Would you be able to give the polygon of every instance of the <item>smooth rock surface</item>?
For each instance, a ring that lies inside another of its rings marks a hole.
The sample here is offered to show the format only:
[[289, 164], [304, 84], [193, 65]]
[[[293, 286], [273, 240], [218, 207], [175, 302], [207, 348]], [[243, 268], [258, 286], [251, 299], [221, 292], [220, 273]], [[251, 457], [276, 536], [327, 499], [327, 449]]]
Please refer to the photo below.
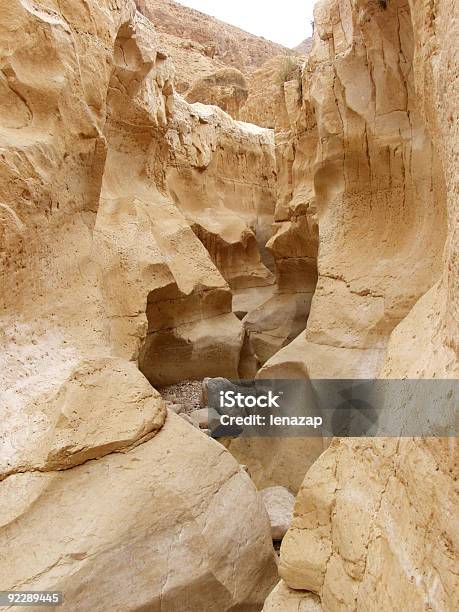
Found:
[[154, 438], [123, 454], [111, 454], [99, 460], [59, 472], [18, 474], [10, 476], [0, 483], [1, 516], [0, 541], [4, 552], [0, 561], [0, 581], [4, 589], [60, 590], [66, 593], [62, 610], [120, 610], [147, 608], [153, 610], [203, 609], [218, 612], [237, 608], [258, 611], [276, 578], [276, 565], [270, 535], [269, 520], [260, 497], [250, 480], [228, 453], [174, 415], [169, 414], [163, 428]]
[[320, 604], [318, 597], [312, 593], [294, 591], [288, 588], [281, 579], [274, 589], [266, 600], [262, 612], [322, 612], [323, 608]]
[[293, 515], [293, 511], [295, 498], [285, 487], [277, 486], [264, 489], [260, 491], [261, 495], [270, 519], [272, 539], [276, 541], [282, 540], [290, 525]]

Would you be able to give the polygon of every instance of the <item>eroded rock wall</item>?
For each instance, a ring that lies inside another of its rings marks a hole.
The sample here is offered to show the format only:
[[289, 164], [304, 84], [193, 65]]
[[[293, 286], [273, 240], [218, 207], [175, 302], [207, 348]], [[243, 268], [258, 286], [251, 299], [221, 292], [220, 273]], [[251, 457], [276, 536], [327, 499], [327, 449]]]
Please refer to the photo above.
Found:
[[[332, 198], [335, 182], [325, 186], [325, 177], [340, 176], [347, 161], [336, 154], [336, 165], [329, 166], [316, 198], [319, 215], [319, 279], [306, 334], [271, 362], [272, 373], [294, 367], [311, 376], [349, 376], [378, 375], [391, 378], [446, 378], [458, 376], [457, 328], [457, 121], [457, 44], [459, 9], [457, 2], [426, 3], [341, 1], [321, 2], [316, 9], [317, 34], [312, 55], [324, 59], [313, 66], [312, 83], [325, 84], [320, 99], [330, 101], [322, 120], [337, 133], [324, 141], [340, 150], [341, 119], [347, 116], [360, 123], [354, 112], [364, 100], [365, 82], [370, 82], [372, 95], [360, 109], [361, 117], [373, 107], [383, 112], [376, 149], [367, 124], [368, 153], [378, 152], [378, 176], [362, 162], [358, 138], [348, 150], [360, 175], [371, 177], [370, 187], [380, 185], [386, 173], [390, 183], [373, 198], [365, 189], [350, 200], [346, 197]], [[323, 610], [401, 609], [409, 607], [447, 611], [456, 609], [458, 586], [454, 566], [457, 555], [457, 448], [455, 439], [390, 438], [374, 440], [337, 439], [311, 467], [298, 494], [292, 526], [282, 543], [280, 573], [284, 581], [266, 601], [265, 611], [276, 610], [285, 601], [294, 606], [309, 606], [304, 590], [319, 595]], [[336, 125], [334, 111], [342, 93], [354, 111], [350, 114], [341, 107]], [[327, 310], [326, 296], [332, 301], [341, 296], [342, 312], [335, 307]], [[368, 264], [374, 266], [376, 286], [369, 283], [365, 271]], [[369, 254], [363, 232], [373, 241], [377, 262]], [[322, 189], [329, 193], [334, 209], [323, 208]], [[399, 118], [397, 145], [388, 134]], [[380, 229], [377, 240], [370, 222], [379, 216]], [[361, 231], [353, 234], [354, 213], [361, 223]], [[409, 129], [404, 138], [403, 116], [409, 120]], [[410, 254], [408, 269], [398, 258]], [[360, 323], [353, 323], [347, 312], [358, 314]], [[376, 204], [382, 196], [387, 205], [378, 210]], [[381, 317], [374, 306], [383, 298]], [[338, 258], [336, 249], [340, 244], [344, 257]], [[337, 91], [335, 103], [326, 94]], [[396, 83], [407, 84], [397, 94]], [[403, 99], [408, 108], [400, 115]], [[346, 200], [354, 204], [346, 213]]]
[[[236, 375], [243, 327], [231, 310], [231, 290], [169, 194], [166, 178], [170, 149], [167, 133], [175, 118], [171, 63], [158, 48], [153, 27], [129, 2], [47, 2], [47, 6], [13, 1], [0, 8], [1, 99], [0, 145], [2, 323], [0, 469], [0, 540], [7, 551], [0, 561], [0, 581], [3, 587], [66, 591], [64, 609], [180, 609], [185, 600], [200, 610], [210, 601], [215, 610], [236, 609], [259, 610], [276, 574], [268, 517], [251, 481], [227, 452], [173, 414], [167, 415], [162, 398], [137, 368], [137, 358], [151, 381], [166, 381], [207, 374], [211, 363], [228, 375]], [[123, 593], [114, 605], [113, 592]]]
[[[438, 279], [441, 273], [441, 258], [446, 233], [445, 184], [440, 158], [433, 145], [419, 106], [413, 78], [414, 41], [409, 7], [406, 2], [390, 2], [385, 9], [377, 2], [329, 2], [318, 3], [315, 14], [316, 32], [313, 49], [302, 71], [300, 122], [310, 115], [311, 138], [295, 145], [293, 154], [286, 152], [285, 159], [293, 157], [290, 173], [294, 196], [286, 206], [287, 210], [307, 209], [316, 217], [319, 229], [318, 279], [306, 331], [265, 365], [265, 375], [285, 376], [296, 373], [316, 377], [372, 377], [381, 366], [390, 334], [418, 300]], [[279, 232], [271, 239], [275, 243], [283, 234]]]

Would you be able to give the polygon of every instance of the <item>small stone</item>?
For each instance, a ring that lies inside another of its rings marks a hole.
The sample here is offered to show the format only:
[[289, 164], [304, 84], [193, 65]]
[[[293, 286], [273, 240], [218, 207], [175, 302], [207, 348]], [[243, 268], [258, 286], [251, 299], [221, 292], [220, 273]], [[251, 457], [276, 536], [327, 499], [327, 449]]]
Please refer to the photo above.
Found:
[[204, 429], [208, 428], [209, 412], [207, 408], [202, 408], [192, 412], [190, 416], [194, 423], [200, 428]]
[[272, 539], [277, 541], [283, 538], [290, 526], [293, 515], [293, 511], [295, 500], [295, 496], [284, 487], [280, 486], [273, 486], [265, 489], [260, 492], [270, 519]]
[[185, 408], [182, 404], [177, 403], [173, 403], [173, 404], [168, 405], [168, 408], [177, 414], [182, 414], [180, 413], [184, 412]]

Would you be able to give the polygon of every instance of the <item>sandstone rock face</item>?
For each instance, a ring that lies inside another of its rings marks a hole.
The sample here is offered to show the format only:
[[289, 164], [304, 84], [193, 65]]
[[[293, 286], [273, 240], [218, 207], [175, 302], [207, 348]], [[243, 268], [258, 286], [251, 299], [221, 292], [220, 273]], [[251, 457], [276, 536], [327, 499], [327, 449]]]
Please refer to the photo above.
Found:
[[[263, 375], [304, 375], [314, 377], [363, 377], [367, 376], [445, 378], [458, 376], [457, 325], [457, 124], [447, 119], [457, 115], [457, 65], [456, 32], [459, 21], [457, 2], [442, 2], [435, 8], [428, 3], [395, 1], [386, 3], [330, 0], [316, 6], [317, 32], [310, 61], [303, 75], [303, 92], [309, 91], [317, 119], [320, 146], [313, 191], [318, 213], [320, 241], [318, 264], [319, 277], [306, 332], [267, 363]], [[454, 439], [385, 439], [335, 440], [310, 469], [298, 495], [291, 529], [285, 536], [281, 550], [280, 574], [285, 583], [267, 599], [275, 605], [285, 597], [294, 599], [293, 605], [302, 605], [304, 595], [295, 588], [318, 594], [324, 610], [398, 609], [403, 608], [450, 610], [457, 608], [458, 582], [453, 567], [457, 554], [457, 451]], [[364, 147], [368, 153], [362, 153], [358, 126], [365, 121]], [[438, 34], [450, 28], [451, 38]], [[379, 239], [371, 238], [377, 223]], [[402, 128], [407, 117], [410, 125], [407, 132]], [[346, 172], [352, 165], [357, 175]]]
[[442, 440], [407, 439], [370, 440], [337, 440], [310, 469], [297, 498], [292, 526], [284, 538], [281, 550], [280, 574], [291, 588], [311, 591], [319, 594], [325, 610], [334, 610], [347, 609], [382, 609], [405, 602], [422, 609], [432, 605], [443, 611], [456, 608], [457, 579], [453, 571], [457, 528], [453, 518], [457, 501], [452, 484], [454, 469], [454, 446]]
[[446, 230], [445, 185], [440, 159], [427, 130], [414, 88], [413, 71], [414, 40], [409, 8], [406, 3], [391, 2], [385, 10], [375, 2], [352, 3], [352, 10], [340, 2], [321, 2], [316, 7], [316, 34], [312, 51], [302, 71], [301, 95], [290, 99], [290, 117], [294, 118], [296, 139], [293, 157], [288, 142], [279, 142], [279, 154], [286, 160], [284, 172], [279, 171], [279, 181], [284, 183], [285, 198], [279, 198], [275, 217], [290, 216], [296, 211], [308, 219], [316, 219], [320, 230], [317, 282], [306, 331], [265, 366], [267, 375], [285, 376], [300, 372], [316, 377], [332, 376], [344, 371], [351, 377], [373, 376], [381, 366], [390, 334], [418, 300], [439, 278]]
[[275, 128], [285, 115], [283, 84], [291, 79], [296, 67], [310, 51], [311, 39], [307, 39], [292, 51], [265, 39], [253, 35], [171, 0], [136, 0], [137, 9], [150, 19], [158, 33], [158, 40], [162, 49], [173, 60], [175, 89], [189, 101], [217, 105], [235, 118], [269, 128]]
[[166, 172], [166, 185], [176, 205], [180, 209], [207, 250], [216, 266], [233, 290], [273, 285], [276, 279], [269, 268], [273, 268], [272, 259], [264, 247], [271, 234], [275, 203], [275, 162], [274, 139], [271, 131], [234, 120], [219, 109], [199, 104], [188, 105], [176, 98], [176, 113], [166, 135], [170, 144], [170, 166]]
[[[163, 401], [136, 366], [155, 384], [208, 375], [236, 376], [242, 339], [242, 324], [232, 312], [232, 292], [171, 195], [168, 183], [174, 148], [173, 135], [187, 151], [186, 139], [200, 121], [186, 103], [174, 100], [172, 65], [159, 48], [152, 25], [129, 3], [49, 3], [45, 6], [15, 1], [1, 7], [0, 50], [2, 58], [0, 187], [2, 300], [1, 305], [1, 538], [8, 550], [2, 558], [1, 583], [3, 587], [65, 590], [67, 610], [183, 609], [184, 600], [194, 609], [204, 609], [210, 601], [215, 610], [237, 609], [258, 610], [276, 578], [268, 517], [252, 484], [227, 452], [181, 419], [165, 412]], [[219, 129], [240, 130], [229, 117]], [[256, 260], [264, 281], [273, 274]], [[127, 599], [113, 602], [114, 590]], [[258, 128], [251, 145], [259, 142]], [[253, 232], [246, 241], [257, 242]]]
[[56, 392], [47, 394], [28, 404], [15, 403], [6, 393], [2, 398], [2, 409], [0, 459], [0, 476], [26, 471], [65, 469], [94, 458], [99, 458], [111, 452], [128, 449], [153, 436], [163, 424], [165, 419], [165, 409], [160, 396], [140, 373], [134, 363], [115, 358], [86, 359], [78, 363]]
[[[0, 578], [2, 588], [64, 590], [66, 610], [175, 610], [258, 611], [277, 578], [268, 515], [251, 479], [226, 450], [204, 434], [187, 414], [174, 415], [153, 387], [206, 376], [315, 377], [458, 377], [458, 197], [457, 48], [459, 16], [457, 1], [388, 0], [323, 0], [317, 5], [315, 39], [310, 57], [292, 65], [271, 57], [284, 50], [236, 32], [226, 40], [228, 29], [194, 14], [191, 41], [184, 41], [172, 2], [137, 2], [145, 14], [163, 6], [167, 27], [159, 40], [149, 19], [136, 11], [134, 2], [32, 2], [13, 0], [0, 8], [0, 274], [2, 279], [0, 377]], [[328, 441], [294, 438], [236, 440], [225, 443], [260, 488], [282, 484], [298, 494], [292, 524], [283, 541], [279, 568], [282, 579], [265, 603], [265, 610], [457, 609], [457, 453], [454, 439], [351, 439]], [[184, 101], [174, 90], [174, 82], [194, 100], [203, 97], [262, 127], [236, 120], [217, 107]], [[177, 77], [165, 50], [170, 45], [177, 57]], [[248, 80], [246, 76], [267, 58], [271, 60]], [[242, 82], [238, 69], [249, 84], [245, 105]], [[220, 78], [231, 65], [231, 82]]]
[[[315, 132], [315, 120], [312, 111], [304, 112], [301, 101], [301, 72], [303, 64], [298, 58], [278, 58], [268, 63], [252, 75], [252, 86], [249, 98], [243, 110], [243, 116], [257, 121], [271, 123], [276, 127], [275, 136], [277, 180], [276, 187], [277, 198], [274, 218], [273, 235], [266, 245], [275, 260], [277, 276], [277, 291], [271, 298], [248, 314], [243, 326], [249, 331], [252, 349], [259, 367], [293, 340], [305, 329], [317, 280], [318, 219], [314, 201], [311, 197], [311, 178], [307, 175], [315, 162], [317, 139]], [[268, 87], [265, 82], [272, 82]]]
[[274, 589], [266, 600], [263, 608], [263, 612], [322, 612], [323, 609], [317, 596], [311, 593], [294, 591], [288, 588], [282, 580], [281, 580]]
[[248, 78], [248, 84], [249, 88], [248, 97], [241, 111], [241, 119], [262, 126], [278, 131], [283, 128], [288, 130], [289, 124], [284, 93], [284, 84], [290, 81], [294, 75], [295, 71], [301, 60], [296, 56], [292, 55], [284, 56], [279, 55], [267, 61], [263, 65], [252, 72]]
[[66, 594], [62, 610], [125, 610], [129, 609], [172, 610], [180, 609], [217, 611], [234, 609], [259, 610], [268, 591], [275, 579], [276, 567], [269, 531], [269, 523], [262, 501], [247, 475], [221, 447], [172, 414], [155, 438], [124, 454], [110, 454], [102, 459], [59, 472], [18, 474], [10, 476], [0, 483], [1, 515], [0, 539], [5, 552], [0, 562], [0, 580], [4, 589], [61, 590]]
[[[298, 62], [286, 66], [283, 57], [270, 62], [252, 75], [258, 94], [250, 94], [243, 111], [249, 119], [274, 124], [277, 175], [276, 190], [277, 197], [272, 236], [266, 245], [275, 260], [277, 281], [276, 290], [269, 298], [252, 308], [242, 320], [246, 333], [240, 368], [240, 375], [281, 378], [303, 378], [306, 374], [304, 362], [297, 357], [305, 354], [295, 349], [306, 326], [317, 281], [318, 221], [316, 204], [312, 194], [314, 186], [311, 172], [315, 165], [317, 138], [315, 117], [312, 108], [303, 104]], [[258, 488], [280, 485], [297, 492], [307, 470], [324, 449], [324, 443], [316, 438], [296, 438], [254, 439], [241, 438], [230, 441], [228, 447], [240, 463], [245, 463]], [[293, 347], [294, 359], [288, 358], [290, 347]], [[354, 361], [356, 351], [349, 351]], [[277, 358], [282, 365], [276, 370]], [[313, 364], [317, 362], [317, 352]]]
[[296, 494], [300, 487], [308, 469], [323, 451], [325, 447], [321, 438], [297, 437], [273, 438], [254, 438], [238, 438], [225, 440], [224, 444], [239, 463], [246, 465], [248, 472], [258, 489], [276, 486], [284, 487]]

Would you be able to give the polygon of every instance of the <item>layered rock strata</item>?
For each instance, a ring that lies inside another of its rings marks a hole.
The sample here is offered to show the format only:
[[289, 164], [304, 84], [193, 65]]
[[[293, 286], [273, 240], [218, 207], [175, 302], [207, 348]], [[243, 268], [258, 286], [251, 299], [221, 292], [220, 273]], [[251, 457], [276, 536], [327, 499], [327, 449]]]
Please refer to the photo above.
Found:
[[287, 48], [260, 37], [256, 36], [201, 12], [180, 4], [171, 0], [136, 0], [137, 7], [154, 25], [160, 36], [161, 41], [165, 40], [165, 35], [178, 37], [202, 45], [203, 51], [207, 56], [245, 72], [252, 70], [259, 67], [272, 57], [289, 52]]

